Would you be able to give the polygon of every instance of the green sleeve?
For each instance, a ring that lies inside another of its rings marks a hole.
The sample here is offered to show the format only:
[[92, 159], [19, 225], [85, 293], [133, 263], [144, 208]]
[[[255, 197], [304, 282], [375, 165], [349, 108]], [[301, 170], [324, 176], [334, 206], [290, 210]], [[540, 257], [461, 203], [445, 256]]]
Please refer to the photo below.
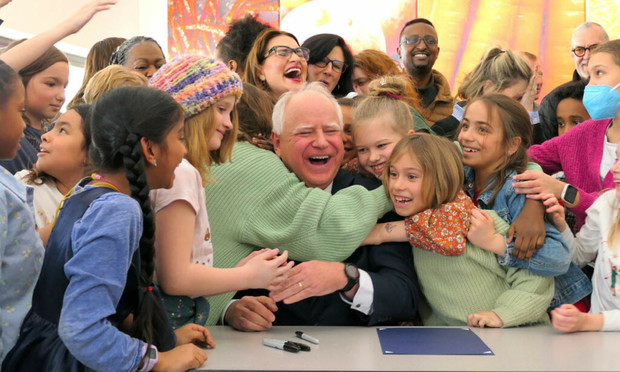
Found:
[[537, 163], [529, 161], [526, 169], [528, 170], [543, 171], [541, 167]]

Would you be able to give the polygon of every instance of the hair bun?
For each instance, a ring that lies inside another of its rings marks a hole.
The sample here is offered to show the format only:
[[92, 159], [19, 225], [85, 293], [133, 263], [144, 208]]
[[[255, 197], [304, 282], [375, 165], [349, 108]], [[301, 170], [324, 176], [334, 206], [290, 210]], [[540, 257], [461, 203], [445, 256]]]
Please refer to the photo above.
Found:
[[407, 81], [402, 77], [396, 75], [392, 76], [382, 76], [378, 78], [371, 81], [369, 85], [369, 96], [383, 96], [394, 99], [399, 100], [405, 95], [406, 91], [406, 87]]

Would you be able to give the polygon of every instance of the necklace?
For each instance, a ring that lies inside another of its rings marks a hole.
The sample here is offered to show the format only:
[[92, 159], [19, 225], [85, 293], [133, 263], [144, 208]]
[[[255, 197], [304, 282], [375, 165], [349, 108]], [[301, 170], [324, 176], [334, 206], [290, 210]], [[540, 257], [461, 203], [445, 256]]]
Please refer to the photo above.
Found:
[[120, 192], [120, 188], [114, 184], [111, 180], [105, 178], [99, 174], [95, 173], [92, 173], [90, 177], [93, 179], [91, 180], [97, 181], [92, 183], [93, 186], [102, 186], [110, 188], [118, 192]]

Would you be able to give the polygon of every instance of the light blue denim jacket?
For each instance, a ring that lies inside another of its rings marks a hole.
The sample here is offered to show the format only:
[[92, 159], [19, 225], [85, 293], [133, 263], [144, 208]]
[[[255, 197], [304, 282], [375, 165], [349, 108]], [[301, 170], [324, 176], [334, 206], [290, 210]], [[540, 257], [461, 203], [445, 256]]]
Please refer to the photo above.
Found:
[[[555, 294], [551, 304], [551, 309], [564, 303], [575, 303], [590, 293], [592, 289], [591, 283], [582, 271], [575, 265], [571, 263], [570, 249], [559, 232], [549, 222], [545, 221], [546, 236], [543, 246], [527, 260], [519, 260], [512, 255], [514, 240], [506, 244], [505, 257], [498, 256], [498, 261], [502, 266], [526, 269], [537, 275], [545, 277], [555, 276]], [[512, 177], [517, 174], [514, 170], [507, 173], [505, 182], [493, 201], [490, 200], [495, 190], [489, 190], [477, 196], [477, 206], [482, 209], [492, 209], [504, 220], [509, 224], [513, 222], [522, 210], [526, 200], [526, 195], [517, 193], [512, 186], [513, 182]], [[475, 174], [472, 168], [465, 166], [465, 191], [472, 199], [474, 195], [474, 188]]]

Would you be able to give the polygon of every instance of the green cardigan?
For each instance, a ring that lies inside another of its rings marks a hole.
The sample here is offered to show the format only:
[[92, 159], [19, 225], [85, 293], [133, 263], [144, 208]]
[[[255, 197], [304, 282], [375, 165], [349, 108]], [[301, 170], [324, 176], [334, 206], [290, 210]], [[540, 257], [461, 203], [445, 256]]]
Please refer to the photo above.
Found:
[[[546, 312], [554, 293], [554, 278], [539, 277], [526, 270], [504, 267], [499, 264], [495, 254], [475, 246], [468, 242], [464, 254], [456, 256], [445, 256], [413, 247], [415, 266], [421, 288], [427, 302], [421, 305], [420, 312], [424, 326], [459, 326], [467, 324], [467, 314], [483, 311], [493, 311], [504, 321], [504, 328], [528, 324], [549, 324], [549, 319]], [[494, 219], [496, 231], [504, 236], [509, 227], [494, 211], [488, 211]]]
[[[380, 217], [392, 209], [392, 205], [386, 195], [383, 186], [370, 192], [361, 186], [352, 186], [333, 195], [317, 188], [309, 188], [287, 169], [274, 153], [260, 149], [246, 142], [237, 142], [234, 147], [231, 161], [211, 168], [213, 182], [206, 186], [206, 202], [214, 248], [214, 266], [221, 268], [233, 267], [243, 258], [255, 250], [265, 247], [289, 250], [289, 259], [301, 261], [314, 260], [341, 261], [350, 256], [360, 245]], [[211, 306], [207, 324], [215, 324], [234, 292], [208, 298]]]

